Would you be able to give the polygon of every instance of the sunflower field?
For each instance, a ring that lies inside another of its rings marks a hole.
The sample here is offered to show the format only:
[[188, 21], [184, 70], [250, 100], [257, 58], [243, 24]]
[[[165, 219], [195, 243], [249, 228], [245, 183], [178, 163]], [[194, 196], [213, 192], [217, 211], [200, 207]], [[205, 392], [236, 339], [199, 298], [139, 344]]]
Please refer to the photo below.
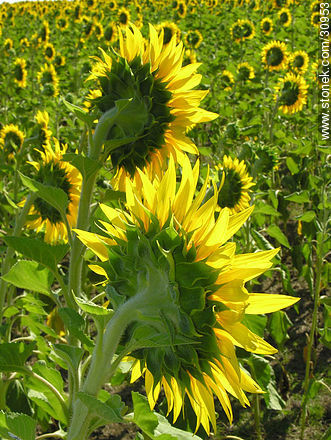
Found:
[[0, 3], [0, 439], [133, 440], [330, 440], [331, 383], [329, 374], [331, 339], [331, 299], [328, 295], [330, 238], [329, 218], [330, 146], [330, 78], [331, 4], [308, 0], [118, 0], [46, 1]]

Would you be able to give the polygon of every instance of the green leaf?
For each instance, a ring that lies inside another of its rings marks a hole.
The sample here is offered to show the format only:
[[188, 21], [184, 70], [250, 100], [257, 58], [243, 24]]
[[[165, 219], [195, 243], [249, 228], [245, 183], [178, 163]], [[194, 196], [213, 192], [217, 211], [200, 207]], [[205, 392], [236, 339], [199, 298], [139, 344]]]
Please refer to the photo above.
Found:
[[277, 216], [277, 217], [281, 215], [274, 207], [268, 204], [259, 204], [254, 210], [254, 214], [258, 214], [259, 213], [267, 215]]
[[288, 248], [290, 248], [290, 245], [287, 238], [277, 225], [273, 224], [274, 225], [270, 225], [267, 230], [268, 235], [274, 238], [282, 245]]
[[286, 331], [291, 327], [292, 323], [284, 311], [277, 311], [270, 315], [268, 325], [269, 331], [272, 337], [278, 346], [282, 346], [289, 337]]
[[21, 179], [23, 184], [32, 191], [37, 193], [37, 195], [48, 203], [57, 210], [64, 216], [66, 215], [66, 210], [69, 202], [67, 194], [60, 188], [48, 185], [45, 185], [37, 181], [26, 176], [19, 172]]
[[316, 217], [316, 213], [313, 211], [306, 211], [305, 213], [298, 217], [297, 216], [297, 220], [300, 220], [304, 222], [310, 222]]
[[[61, 375], [59, 371], [54, 368], [49, 367], [43, 362], [45, 361], [37, 361], [32, 367], [33, 372], [37, 373], [37, 374], [45, 379], [50, 383], [62, 394], [63, 394], [63, 389], [64, 383]], [[44, 385], [43, 387], [39, 389], [39, 390], [43, 391]]]
[[59, 421], [64, 425], [67, 425], [67, 418], [65, 414], [61, 405], [54, 395], [46, 386], [43, 392], [37, 391], [32, 388], [34, 385], [28, 379], [26, 384], [29, 388], [28, 393], [27, 392], [28, 398], [32, 401], [50, 416]]
[[49, 295], [49, 292], [54, 279], [53, 275], [48, 269], [37, 262], [33, 261], [24, 261], [19, 261], [4, 275], [1, 278], [8, 283], [12, 284], [17, 287], [24, 289]]
[[298, 203], [307, 203], [310, 201], [309, 194], [307, 190], [303, 190], [305, 191], [297, 192], [296, 192], [284, 197], [286, 200]]
[[148, 402], [146, 398], [138, 393], [132, 391], [132, 398], [134, 409], [134, 414], [133, 421], [150, 439], [155, 440], [155, 439], [162, 440], [201, 440], [201, 438], [190, 432], [183, 431], [172, 426], [165, 417], [150, 410]]
[[27, 397], [21, 380], [12, 380], [9, 384], [6, 394], [6, 404], [10, 411], [14, 412], [23, 413], [28, 415], [32, 415], [33, 411], [31, 407], [30, 403]]
[[93, 122], [96, 118], [96, 116], [85, 111], [81, 108], [63, 99], [63, 102], [68, 109], [77, 116], [77, 118], [88, 125], [89, 127], [92, 126]]
[[94, 345], [93, 341], [84, 333], [85, 325], [85, 321], [81, 315], [77, 312], [70, 308], [64, 307], [59, 310], [59, 314], [65, 325], [65, 326], [73, 336], [80, 340], [88, 349], [92, 349]]
[[113, 311], [98, 305], [89, 300], [76, 297], [75, 300], [81, 309], [85, 312], [91, 315], [104, 316], [111, 316], [113, 312], [111, 312]]
[[13, 372], [26, 372], [26, 368], [24, 365], [26, 361], [31, 355], [36, 346], [35, 342], [27, 344], [22, 342], [14, 342], [10, 343], [0, 343], [0, 371]]
[[31, 417], [25, 414], [13, 413], [5, 413], [2, 411], [0, 411], [0, 435], [8, 439], [17, 440], [35, 440], [35, 433], [37, 421]]
[[72, 371], [77, 371], [81, 360], [84, 353], [84, 350], [80, 347], [73, 346], [62, 344], [54, 344], [53, 347], [56, 354], [58, 356], [65, 361], [66, 364], [70, 367]]
[[44, 242], [40, 240], [27, 237], [18, 237], [12, 236], [10, 237], [5, 237], [3, 238], [7, 245], [13, 248], [18, 252], [22, 254], [26, 257], [38, 262], [49, 268], [53, 272], [57, 272], [57, 265], [63, 258], [70, 248], [68, 244], [51, 245]]
[[84, 180], [87, 180], [90, 176], [94, 174], [100, 169], [101, 165], [99, 162], [88, 157], [84, 157], [84, 156], [80, 154], [71, 153], [67, 153], [63, 155], [62, 160], [69, 162], [80, 171], [81, 175], [82, 175]]
[[267, 324], [267, 317], [262, 315], [245, 315], [243, 320], [242, 321], [243, 324], [250, 330], [254, 333], [263, 338], [265, 329]]
[[287, 166], [293, 176], [299, 172], [299, 168], [297, 164], [292, 157], [288, 157], [287, 156], [286, 161]]
[[77, 392], [76, 395], [84, 404], [89, 410], [92, 414], [96, 415], [105, 421], [105, 423], [120, 423], [124, 421], [121, 415], [121, 412], [124, 407], [124, 403], [123, 403], [118, 395], [110, 395], [109, 399], [105, 402], [100, 401], [95, 397], [84, 392]]

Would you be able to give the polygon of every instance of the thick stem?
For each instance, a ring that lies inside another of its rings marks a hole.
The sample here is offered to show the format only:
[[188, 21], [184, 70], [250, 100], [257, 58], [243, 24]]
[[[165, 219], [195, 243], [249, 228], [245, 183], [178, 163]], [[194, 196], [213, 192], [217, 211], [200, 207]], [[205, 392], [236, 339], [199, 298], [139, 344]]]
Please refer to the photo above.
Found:
[[[91, 395], [96, 396], [105, 382], [108, 378], [111, 370], [111, 361], [115, 353], [121, 337], [127, 326], [136, 318], [137, 301], [134, 297], [119, 308], [108, 323], [103, 335], [99, 335], [93, 354], [89, 372], [83, 385], [81, 391]], [[73, 407], [73, 414], [68, 433], [67, 440], [86, 440], [88, 433], [91, 416], [87, 407], [77, 398]]]

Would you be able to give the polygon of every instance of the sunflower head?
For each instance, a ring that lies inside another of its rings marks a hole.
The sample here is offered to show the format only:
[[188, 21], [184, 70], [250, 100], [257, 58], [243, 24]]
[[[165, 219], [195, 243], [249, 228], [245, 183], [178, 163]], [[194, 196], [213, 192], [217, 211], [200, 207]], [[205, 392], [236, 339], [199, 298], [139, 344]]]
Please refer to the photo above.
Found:
[[[261, 392], [260, 388], [240, 366], [235, 351], [235, 345], [257, 354], [276, 353], [275, 349], [248, 329], [243, 322], [245, 314], [270, 312], [294, 303], [298, 299], [277, 295], [249, 294], [244, 285], [245, 281], [259, 275], [271, 266], [271, 260], [278, 250], [235, 256], [235, 243], [226, 243], [246, 220], [251, 212], [251, 207], [231, 217], [229, 209], [222, 209], [215, 220], [218, 195], [215, 183], [213, 183], [214, 195], [204, 202], [209, 180], [209, 176], [195, 197], [199, 169], [198, 164], [192, 169], [188, 157], [183, 162], [182, 178], [178, 186], [174, 162], [170, 160], [168, 170], [159, 178], [150, 180], [146, 173], [139, 172], [142, 184], [138, 186], [129, 179], [126, 180], [126, 212], [103, 205], [100, 206], [109, 221], [101, 221], [103, 236], [83, 231], [76, 231], [79, 237], [102, 261], [90, 266], [92, 270], [106, 278], [106, 292], [114, 310], [127, 301], [134, 301], [136, 312], [129, 323], [122, 343], [137, 341], [137, 345], [130, 355], [134, 363], [131, 381], [145, 374], [145, 384], [150, 406], [154, 407], [162, 387], [168, 402], [168, 414], [172, 411], [174, 421], [179, 417], [186, 395], [197, 417], [197, 430], [201, 423], [209, 435], [211, 423], [216, 430], [215, 411], [213, 393], [216, 394], [230, 421], [232, 417], [231, 405], [227, 393], [234, 395], [244, 406], [250, 404], [244, 392]], [[146, 334], [152, 343], [138, 345]]]
[[56, 24], [56, 26], [58, 29], [63, 31], [63, 30], [67, 29], [69, 25], [67, 17], [63, 15], [62, 15], [57, 19]]
[[54, 44], [48, 43], [45, 46], [44, 51], [45, 57], [48, 62], [50, 62], [54, 59], [55, 55], [55, 49], [53, 45]]
[[117, 8], [117, 4], [116, 0], [111, 0], [108, 4], [108, 9], [109, 7], [110, 11], [115, 11]]
[[234, 78], [233, 74], [229, 71], [228, 70], [224, 70], [221, 75], [220, 77], [221, 87], [226, 91], [227, 91], [231, 90], [234, 84]]
[[287, 48], [284, 42], [277, 41], [272, 41], [263, 47], [262, 52], [262, 61], [264, 64], [266, 69], [273, 71], [273, 70], [278, 71], [285, 68], [288, 62], [288, 57]]
[[241, 211], [249, 207], [250, 196], [251, 188], [254, 184], [247, 171], [244, 161], [239, 162], [237, 158], [233, 160], [230, 156], [224, 156], [222, 164], [217, 165], [216, 168], [220, 184], [220, 188], [218, 194], [218, 206], [221, 208], [228, 208], [233, 214]]
[[190, 48], [197, 49], [201, 44], [201, 43], [203, 40], [202, 34], [197, 30], [189, 30], [185, 36], [185, 42], [186, 46]]
[[238, 78], [239, 80], [245, 82], [245, 81], [254, 79], [255, 76], [253, 67], [246, 62], [242, 63], [241, 63], [237, 65]]
[[25, 37], [24, 37], [20, 39], [20, 45], [23, 51], [30, 46], [30, 44], [29, 40]]
[[288, 27], [290, 24], [292, 20], [292, 17], [289, 9], [287, 8], [282, 8], [278, 13], [278, 19], [281, 25], [285, 26], [283, 27]]
[[267, 17], [266, 17], [262, 19], [261, 24], [261, 28], [262, 32], [266, 35], [270, 35], [273, 29], [273, 23], [271, 19]]
[[49, 144], [51, 139], [52, 133], [52, 132], [49, 128], [49, 115], [47, 111], [42, 111], [38, 110], [37, 115], [36, 113], [35, 119], [37, 123], [37, 132], [35, 136], [38, 137], [39, 142], [39, 146]]
[[275, 100], [278, 100], [280, 110], [286, 114], [292, 114], [296, 112], [301, 111], [303, 107], [307, 101], [307, 91], [308, 87], [305, 80], [302, 76], [291, 73], [287, 73], [284, 78], [280, 79], [278, 84], [275, 89], [276, 92], [274, 96]]
[[180, 40], [180, 38], [181, 32], [179, 28], [175, 23], [171, 22], [163, 22], [156, 26], [156, 28], [160, 35], [162, 32], [163, 36], [163, 45], [165, 46], [170, 43], [174, 37], [175, 37], [177, 44]]
[[121, 8], [118, 12], [117, 14], [118, 24], [123, 28], [127, 27], [129, 25], [130, 19], [131, 18], [130, 13], [127, 9], [123, 8]]
[[13, 40], [11, 38], [7, 38], [4, 42], [3, 46], [4, 48], [5, 53], [8, 55], [10, 50], [13, 48]]
[[24, 140], [24, 135], [22, 131], [16, 125], [12, 124], [7, 124], [9, 125], [4, 125], [0, 132], [0, 148], [8, 159], [12, 160], [22, 147]]
[[296, 73], [303, 74], [307, 71], [309, 63], [309, 58], [308, 54], [304, 51], [300, 50], [302, 51], [297, 51], [290, 55], [289, 64], [290, 68], [294, 70]]
[[191, 49], [187, 49], [186, 51], [185, 49], [185, 54], [183, 60], [183, 66], [190, 64], [193, 64], [197, 62], [197, 56], [195, 51]]
[[64, 56], [59, 54], [56, 54], [54, 58], [54, 64], [57, 68], [59, 67], [63, 67], [65, 65], [66, 61]]
[[38, 73], [37, 76], [38, 81], [41, 87], [42, 92], [47, 96], [54, 97], [58, 95], [59, 91], [58, 86], [59, 82], [57, 74], [53, 64], [48, 64], [50, 65], [45, 64]]
[[116, 41], [118, 37], [118, 33], [117, 28], [114, 23], [110, 23], [104, 30], [104, 39], [107, 44], [112, 44]]
[[[124, 170], [133, 176], [137, 167], [141, 169], [153, 161], [160, 162], [171, 154], [176, 158], [182, 155], [181, 150], [196, 152], [196, 148], [185, 136], [186, 130], [199, 122], [214, 119], [217, 115], [198, 108], [201, 99], [208, 93], [190, 89], [199, 83], [201, 76], [194, 73], [199, 64], [194, 64], [191, 68], [182, 67], [183, 47], [181, 43], [177, 46], [175, 35], [165, 50], [163, 46], [163, 32], [158, 36], [156, 31], [151, 25], [150, 30], [150, 41], [146, 43], [138, 29], [133, 25], [125, 31], [126, 39], [120, 32], [120, 54], [110, 56], [103, 52], [104, 60], [98, 59], [98, 63], [94, 66], [90, 79], [97, 79], [102, 96], [92, 101], [102, 114], [117, 106], [124, 100], [130, 100], [121, 118], [112, 126], [107, 135], [107, 139], [112, 140], [120, 139], [126, 136], [134, 139], [111, 151], [110, 157], [115, 168]], [[135, 127], [132, 123], [132, 114], [135, 114]]]
[[[36, 174], [34, 178], [41, 183], [48, 186], [60, 188], [66, 193], [69, 202], [67, 207], [66, 214], [67, 220], [70, 227], [74, 227], [76, 222], [78, 210], [79, 199], [81, 184], [81, 176], [78, 170], [70, 164], [62, 160], [62, 156], [66, 152], [67, 146], [59, 143], [57, 139], [53, 138], [53, 145], [49, 143], [44, 144], [42, 150], [38, 151], [42, 160], [29, 162], [35, 168]], [[26, 226], [37, 231], [44, 231], [44, 238], [46, 242], [54, 244], [59, 241], [67, 241], [67, 229], [59, 211], [40, 198], [36, 198], [29, 212], [29, 217]], [[45, 114], [38, 117], [45, 120]]]
[[26, 86], [26, 80], [27, 76], [26, 63], [25, 59], [19, 58], [17, 58], [14, 63], [14, 70], [13, 75], [15, 83], [21, 88], [25, 88]]
[[176, 10], [177, 14], [180, 18], [184, 18], [186, 16], [187, 12], [187, 6], [185, 2], [183, 1], [178, 1], [178, 5]]
[[41, 27], [38, 37], [38, 42], [40, 43], [44, 43], [48, 42], [50, 31], [48, 22], [44, 20]]
[[244, 41], [245, 40], [251, 39], [253, 38], [255, 33], [255, 29], [254, 25], [250, 20], [246, 20], [238, 19], [232, 26], [230, 29], [231, 35], [234, 40], [239, 43]]

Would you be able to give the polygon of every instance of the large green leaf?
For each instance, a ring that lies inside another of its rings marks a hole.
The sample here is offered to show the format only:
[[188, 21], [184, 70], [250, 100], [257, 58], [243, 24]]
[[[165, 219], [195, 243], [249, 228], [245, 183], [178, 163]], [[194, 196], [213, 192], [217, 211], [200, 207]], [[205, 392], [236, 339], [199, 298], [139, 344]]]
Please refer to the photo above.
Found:
[[25, 414], [13, 413], [5, 413], [0, 410], [0, 435], [6, 439], [21, 440], [35, 440], [35, 433], [37, 421], [31, 417]]
[[278, 311], [273, 313], [272, 313], [269, 319], [268, 327], [271, 335], [273, 339], [274, 339], [278, 346], [282, 346], [289, 337], [286, 331], [291, 327], [292, 323], [284, 311]]
[[63, 98], [63, 102], [68, 109], [77, 116], [78, 119], [85, 123], [90, 127], [92, 126], [94, 119], [95, 121], [96, 116], [85, 111], [84, 110], [84, 109], [69, 102], [64, 99]]
[[86, 180], [98, 170], [101, 166], [101, 164], [97, 161], [79, 154], [71, 153], [65, 153], [67, 154], [63, 155], [62, 160], [69, 162], [79, 170], [85, 180]]
[[123, 421], [121, 414], [124, 407], [124, 403], [123, 403], [118, 395], [109, 395], [109, 399], [105, 402], [103, 402], [97, 398], [84, 392], [79, 392], [75, 395], [80, 399], [93, 415], [96, 415], [102, 419], [103, 419], [104, 423], [119, 423]]
[[79, 313], [74, 310], [70, 308], [66, 307], [59, 309], [59, 314], [64, 323], [66, 328], [69, 330], [70, 334], [80, 340], [88, 349], [92, 349], [94, 345], [93, 341], [84, 333], [85, 325], [85, 321]]
[[41, 293], [48, 295], [53, 281], [54, 280], [54, 276], [46, 267], [35, 261], [24, 261], [19, 261], [4, 275], [1, 278], [8, 283], [12, 284], [17, 287], [28, 290]]
[[277, 225], [273, 224], [269, 226], [267, 230], [268, 235], [274, 238], [282, 245], [288, 248], [290, 248], [290, 245], [287, 238]]
[[48, 185], [43, 184], [33, 179], [23, 175], [22, 173], [19, 173], [22, 181], [24, 185], [32, 191], [36, 193], [41, 198], [51, 205], [53, 207], [59, 211], [63, 216], [66, 215], [66, 211], [69, 201], [67, 194], [60, 188]]
[[147, 436], [153, 440], [157, 439], [160, 440], [201, 440], [201, 438], [189, 432], [183, 431], [172, 426], [165, 417], [150, 410], [148, 402], [146, 398], [138, 393], [132, 391], [132, 397], [134, 409], [134, 414], [133, 421]]
[[305, 191], [297, 192], [296, 192], [284, 197], [286, 200], [298, 203], [308, 203], [310, 200], [308, 191], [304, 190]]
[[11, 236], [3, 238], [7, 245], [13, 248], [18, 252], [22, 254], [26, 257], [38, 262], [49, 268], [53, 272], [57, 272], [57, 265], [63, 258], [69, 249], [69, 245], [65, 244], [53, 245], [48, 244], [40, 240], [26, 237], [20, 237]]
[[35, 342], [28, 344], [21, 342], [14, 342], [10, 343], [0, 343], [0, 371], [13, 372], [25, 372], [26, 369], [24, 365], [26, 361], [30, 356], [35, 348], [36, 344]]

